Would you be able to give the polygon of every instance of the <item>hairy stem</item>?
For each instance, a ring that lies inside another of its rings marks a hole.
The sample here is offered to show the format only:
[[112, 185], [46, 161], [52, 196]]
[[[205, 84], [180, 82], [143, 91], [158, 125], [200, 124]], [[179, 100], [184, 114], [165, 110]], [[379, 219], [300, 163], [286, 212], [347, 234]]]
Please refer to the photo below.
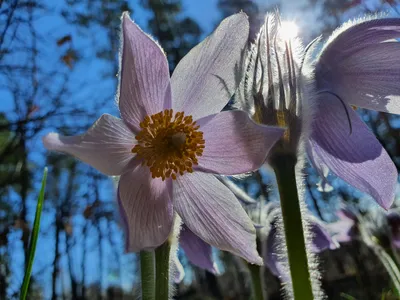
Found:
[[288, 259], [293, 290], [294, 300], [313, 300], [313, 295], [310, 274], [308, 265], [307, 256], [300, 204], [298, 194], [296, 179], [295, 168], [297, 161], [295, 155], [285, 154], [275, 155], [273, 161], [271, 158], [271, 164], [274, 169], [278, 185], [279, 190], [282, 213], [285, 237], [287, 246]]
[[142, 293], [142, 300], [155, 300], [155, 272], [154, 251], [141, 251], [140, 254], [141, 277]]
[[169, 300], [169, 277], [170, 269], [169, 271], [170, 261], [170, 255], [171, 245], [168, 239], [166, 242], [155, 250], [156, 270], [156, 300]]
[[264, 300], [263, 292], [262, 275], [261, 276], [262, 269], [260, 266], [248, 263], [247, 264], [248, 268], [250, 272], [252, 284], [252, 299], [255, 300]]

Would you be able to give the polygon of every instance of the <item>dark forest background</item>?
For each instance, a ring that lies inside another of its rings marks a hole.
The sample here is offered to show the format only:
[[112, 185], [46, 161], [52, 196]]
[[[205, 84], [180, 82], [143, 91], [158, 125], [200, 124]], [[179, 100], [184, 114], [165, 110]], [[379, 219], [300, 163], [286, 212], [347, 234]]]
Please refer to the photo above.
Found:
[[[118, 114], [114, 99], [117, 85], [120, 16], [123, 11], [129, 11], [135, 20], [158, 40], [167, 53], [171, 70], [188, 51], [201, 40], [225, 17], [242, 10], [249, 15], [251, 26], [251, 39], [255, 36], [266, 12], [281, 8], [282, 15], [298, 21], [301, 35], [306, 43], [321, 33], [325, 37], [342, 22], [365, 13], [386, 12], [399, 18], [397, 1], [304, 0], [292, 5], [292, 1], [216, 0], [196, 15], [186, 13], [194, 1], [158, 0], [119, 1], [115, 0], [62, 0], [58, 1], [0, 0], [0, 299], [18, 299], [43, 167], [48, 165], [49, 173], [40, 234], [28, 299], [136, 299], [139, 286], [137, 255], [124, 253], [123, 240], [115, 203], [115, 182], [86, 165], [68, 156], [45, 152], [40, 139], [47, 132], [56, 131], [69, 135], [82, 133], [103, 113]], [[322, 285], [330, 299], [389, 299], [390, 280], [371, 250], [359, 241], [353, 241], [337, 250], [321, 252]], [[185, 280], [176, 287], [176, 299], [250, 299], [250, 285], [248, 272], [240, 260], [227, 253], [216, 253], [221, 266], [221, 275], [217, 276], [190, 265], [181, 252], [180, 257], [186, 270]], [[312, 213], [326, 223], [336, 221], [335, 213], [343, 201], [361, 214], [367, 214], [374, 207], [371, 200], [334, 177], [329, 177], [333, 189], [324, 191], [318, 187], [319, 178], [312, 168], [308, 166], [306, 179], [307, 191], [307, 202]], [[364, 119], [400, 168], [400, 118], [393, 115], [359, 110]], [[276, 198], [272, 185], [273, 181], [268, 171], [262, 170], [236, 183], [253, 197], [267, 202]], [[266, 286], [270, 299], [279, 299], [280, 282], [265, 268]]]

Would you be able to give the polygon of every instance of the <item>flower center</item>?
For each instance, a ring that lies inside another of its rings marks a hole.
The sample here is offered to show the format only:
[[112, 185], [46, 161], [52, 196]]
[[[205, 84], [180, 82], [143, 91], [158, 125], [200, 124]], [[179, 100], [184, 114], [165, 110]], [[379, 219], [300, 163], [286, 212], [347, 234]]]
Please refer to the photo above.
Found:
[[132, 149], [132, 153], [136, 153], [138, 158], [142, 159], [144, 164], [148, 166], [152, 174], [153, 178], [160, 177], [164, 180], [168, 178], [176, 179], [178, 174], [183, 175], [185, 171], [193, 173], [193, 166], [198, 164], [197, 157], [202, 155], [205, 144], [203, 137], [203, 132], [199, 131], [200, 126], [193, 122], [192, 116], [184, 116], [184, 112], [178, 112], [173, 116], [173, 109], [167, 109], [151, 116], [146, 116], [140, 124], [141, 131], [136, 137], [138, 144]]

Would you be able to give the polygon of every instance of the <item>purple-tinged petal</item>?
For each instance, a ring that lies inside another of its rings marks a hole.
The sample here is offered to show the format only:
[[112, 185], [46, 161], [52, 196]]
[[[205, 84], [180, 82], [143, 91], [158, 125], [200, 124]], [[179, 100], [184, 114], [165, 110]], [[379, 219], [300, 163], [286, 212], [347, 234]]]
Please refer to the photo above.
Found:
[[287, 259], [283, 255], [283, 249], [281, 244], [277, 236], [277, 230], [275, 226], [272, 226], [269, 231], [267, 236], [266, 245], [263, 256], [264, 257], [264, 261], [267, 266], [270, 270], [276, 277], [280, 278], [282, 282], [290, 282], [289, 270], [287, 268], [288, 264]]
[[320, 160], [334, 173], [348, 183], [363, 192], [367, 193], [373, 197], [383, 208], [388, 209], [393, 202], [397, 180], [397, 171], [395, 166], [387, 153], [376, 138], [353, 110], [332, 95], [326, 94], [324, 98], [319, 101], [320, 105], [313, 124], [313, 132], [310, 140], [311, 146]]
[[139, 123], [143, 120], [146, 115], [152, 115], [170, 107], [171, 99], [171, 93], [168, 63], [164, 53], [160, 47], [151, 37], [146, 34], [129, 18], [128, 14], [124, 13], [122, 19], [122, 50], [119, 95], [119, 107], [122, 119], [134, 129], [139, 131]]
[[173, 97], [172, 108], [176, 111], [183, 111], [187, 114], [192, 115], [194, 120], [198, 119], [205, 116], [219, 112], [228, 102], [238, 85], [241, 79], [240, 71], [242, 63], [242, 58], [247, 44], [249, 31], [249, 25], [247, 17], [244, 13], [239, 13], [223, 20], [216, 30], [208, 37], [189, 52], [180, 62], [177, 66], [172, 76], [171, 81]]
[[381, 18], [379, 19], [349, 21], [335, 31], [329, 39], [321, 54], [320, 59], [327, 57], [328, 58], [335, 53], [338, 55], [345, 55], [351, 53], [356, 50], [364, 48], [374, 44], [381, 43], [393, 39], [400, 38], [400, 18]]
[[335, 93], [347, 103], [361, 107], [385, 112], [400, 113], [400, 72], [400, 44], [396, 39], [400, 38], [400, 19], [378, 19], [364, 22], [351, 26], [345, 25], [345, 29], [339, 29], [337, 34], [334, 34], [323, 50], [316, 65], [316, 77], [318, 90], [328, 90]]
[[213, 273], [218, 273], [212, 257], [212, 247], [201, 239], [190, 230], [186, 225], [182, 225], [180, 236], [180, 246], [184, 251], [189, 261], [194, 265], [198, 267], [209, 271]]
[[251, 263], [258, 264], [262, 264], [262, 260], [259, 256], [256, 249], [256, 232], [252, 222], [232, 192], [212, 175], [199, 172], [187, 173], [177, 178], [173, 185], [173, 194], [174, 208], [188, 228], [195, 234], [207, 243], [222, 250], [225, 250], [242, 257]]
[[333, 235], [336, 241], [342, 243], [349, 242], [357, 236], [357, 217], [353, 213], [346, 209], [341, 209], [336, 215], [340, 218], [336, 222], [325, 225], [330, 231]]
[[334, 249], [338, 248], [337, 242], [336, 244], [329, 233], [321, 223], [315, 220], [313, 219], [315, 218], [310, 218], [310, 229], [312, 236], [312, 241], [311, 248], [314, 253], [319, 253], [325, 250], [330, 249]]
[[124, 221], [126, 237], [126, 249], [130, 252], [153, 249], [161, 245], [168, 237], [171, 231], [173, 222], [173, 208], [171, 198], [171, 187], [169, 181], [163, 181], [158, 178], [153, 179], [147, 166], [138, 166], [135, 170], [124, 173], [120, 178], [118, 191], [120, 207], [122, 215]]
[[390, 227], [391, 233], [391, 241], [393, 245], [396, 249], [400, 249], [400, 215], [396, 212], [391, 212], [387, 215], [387, 219]]
[[85, 134], [77, 136], [62, 136], [56, 133], [51, 133], [43, 137], [43, 144], [48, 150], [52, 150], [67, 153], [92, 166], [101, 172], [107, 175], [121, 175], [130, 162], [134, 157], [131, 151], [135, 144], [135, 137], [131, 130], [126, 126], [122, 120], [107, 114], [103, 114]]
[[263, 164], [270, 149], [281, 137], [284, 133], [284, 129], [276, 127], [270, 127], [257, 124], [250, 119], [248, 113], [241, 111], [225, 111], [217, 114], [212, 118], [207, 117], [199, 120], [200, 130], [204, 133], [205, 147], [202, 156], [198, 157], [199, 165], [195, 167], [201, 171], [219, 174], [230, 175], [238, 174], [256, 170]]

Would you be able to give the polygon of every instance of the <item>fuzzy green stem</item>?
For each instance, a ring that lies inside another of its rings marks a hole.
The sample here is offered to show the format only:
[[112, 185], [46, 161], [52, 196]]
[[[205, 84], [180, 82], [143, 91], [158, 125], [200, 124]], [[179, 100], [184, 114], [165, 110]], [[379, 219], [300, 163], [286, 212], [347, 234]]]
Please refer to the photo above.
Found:
[[294, 300], [313, 300], [312, 286], [308, 264], [302, 220], [301, 209], [298, 194], [296, 179], [295, 168], [297, 160], [295, 156], [287, 154], [276, 155], [271, 161], [271, 164], [274, 169], [279, 190], [280, 198], [283, 220], [285, 236], [287, 247], [288, 259], [292, 281]]
[[169, 300], [169, 277], [170, 269], [169, 271], [170, 261], [170, 252], [171, 246], [168, 240], [166, 242], [155, 250], [156, 266], [156, 300]]
[[264, 300], [263, 293], [262, 277], [261, 274], [262, 269], [260, 266], [248, 263], [247, 264], [248, 268], [250, 272], [252, 284], [252, 299], [255, 300]]
[[141, 251], [140, 254], [141, 279], [142, 291], [142, 300], [155, 300], [155, 270], [154, 251]]

